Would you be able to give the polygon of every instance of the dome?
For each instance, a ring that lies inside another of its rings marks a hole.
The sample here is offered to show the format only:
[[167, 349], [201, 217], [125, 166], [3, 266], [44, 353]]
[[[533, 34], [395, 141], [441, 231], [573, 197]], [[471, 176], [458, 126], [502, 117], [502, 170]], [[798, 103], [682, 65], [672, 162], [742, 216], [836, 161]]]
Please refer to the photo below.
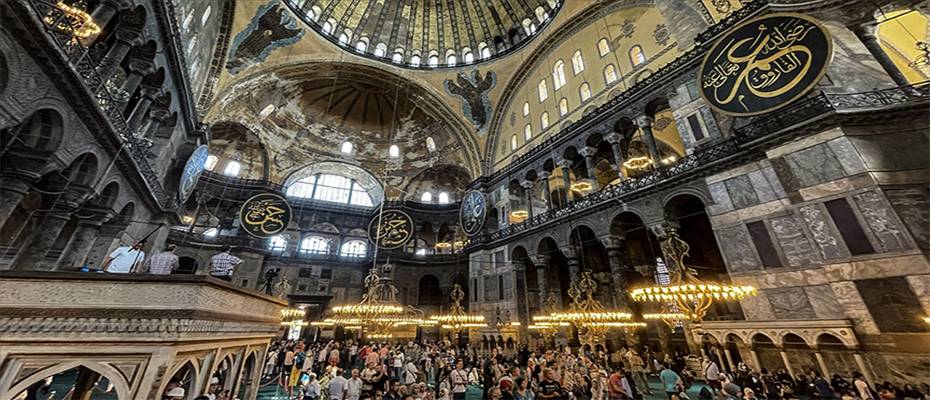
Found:
[[286, 4], [313, 30], [335, 44], [359, 55], [409, 68], [430, 69], [471, 65], [501, 57], [520, 47], [538, 34], [561, 7], [562, 0], [414, 0], [370, 1], [364, 2], [344, 0], [287, 0]]

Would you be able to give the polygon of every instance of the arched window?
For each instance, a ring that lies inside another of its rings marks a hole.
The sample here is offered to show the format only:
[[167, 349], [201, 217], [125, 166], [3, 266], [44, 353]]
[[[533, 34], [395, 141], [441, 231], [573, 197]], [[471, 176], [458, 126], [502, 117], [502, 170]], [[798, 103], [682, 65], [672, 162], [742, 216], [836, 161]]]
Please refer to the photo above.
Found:
[[610, 85], [617, 81], [617, 77], [616, 70], [613, 64], [608, 64], [603, 71], [605, 83], [608, 85]]
[[532, 138], [532, 129], [531, 124], [526, 124], [524, 128], [524, 138], [526, 142], [529, 142]]
[[559, 102], [559, 109], [560, 117], [563, 117], [569, 113], [569, 111], [568, 102], [566, 98], [561, 98]]
[[264, 119], [266, 118], [272, 113], [276, 110], [276, 106], [273, 104], [269, 104], [261, 110], [259, 115], [260, 119]]
[[434, 55], [431, 55], [428, 59], [428, 66], [431, 67], [437, 67], [439, 62], [439, 60], [438, 56]]
[[[367, 51], [367, 43], [364, 39], [357, 42], [356, 47], [356, 51], [363, 53]], [[383, 56], [383, 53], [379, 56]], [[377, 53], [377, 48], [376, 51]]]
[[398, 64], [403, 62], [403, 54], [399, 52], [395, 52], [392, 57], [392, 62], [397, 63], [399, 63]]
[[351, 240], [346, 242], [341, 246], [340, 255], [346, 257], [365, 257], [367, 254], [367, 245], [365, 241], [359, 240]]
[[426, 142], [426, 146], [429, 152], [435, 152], [436, 150], [436, 146], [435, 142], [432, 137], [427, 137], [425, 141]]
[[196, 11], [192, 9], [185, 18], [182, 24], [182, 28], [185, 32], [190, 30], [190, 25], [194, 17], [194, 12]]
[[351, 154], [353, 150], [353, 144], [347, 141], [342, 143], [341, 148], [341, 152], [347, 154]]
[[549, 124], [549, 117], [548, 112], [543, 112], [541, 115], [540, 120], [541, 126], [541, 130], [544, 130], [548, 128]]
[[635, 67], [642, 64], [646, 62], [646, 56], [641, 46], [639, 45], [635, 45], [630, 48], [629, 55], [631, 62], [632, 66]]
[[419, 256], [423, 256], [427, 255], [427, 249], [423, 248], [419, 248], [415, 250], [415, 255]]
[[422, 193], [420, 201], [423, 203], [432, 203], [432, 193], [428, 192], [423, 192], [425, 193]]
[[367, 190], [357, 182], [349, 178], [337, 175], [323, 174], [319, 174], [306, 177], [290, 184], [286, 189], [286, 195], [290, 197], [303, 198], [369, 207], [373, 205], [370, 195]]
[[590, 99], [592, 94], [588, 83], [586, 82], [585, 82], [580, 85], [579, 89], [579, 93], [581, 101], [584, 102]]
[[269, 250], [274, 251], [281, 251], [285, 250], [287, 245], [287, 241], [283, 235], [275, 235], [277, 236], [272, 236], [269, 240], [268, 246]]
[[522, 25], [526, 34], [527, 35], [531, 35], [536, 32], [535, 31], [535, 26], [529, 18], [527, 18], [522, 21]]
[[207, 25], [205, 24], [209, 21], [212, 11], [212, 7], [213, 6], [209, 5], [208, 6], [202, 15], [201, 19], [202, 25]]
[[314, 5], [311, 9], [310, 11], [311, 13], [311, 17], [313, 20], [317, 20], [322, 14], [322, 9], [318, 6]]
[[511, 149], [511, 150], [515, 150], [517, 147], [517, 137], [516, 135], [512, 135], [510, 143]]
[[480, 55], [481, 59], [486, 59], [490, 57], [491, 55], [490, 49], [487, 45], [487, 44], [483, 42], [479, 44], [478, 48]]
[[547, 84], [545, 79], [544, 79], [539, 82], [537, 89], [538, 89], [539, 102], [540, 101], [541, 102], [545, 101], [548, 97], [548, 91]]
[[528, 102], [524, 102], [523, 105], [522, 109], [523, 115], [524, 117], [528, 116], [530, 111], [529, 104]]
[[473, 53], [469, 52], [466, 52], [463, 57], [463, 59], [466, 64], [470, 64], [474, 62], [474, 57]]
[[599, 55], [602, 57], [608, 54], [611, 50], [609, 41], [605, 38], [602, 38], [598, 41], [597, 46]]
[[299, 251], [300, 253], [309, 254], [330, 254], [330, 240], [320, 236], [307, 236], [300, 242]]
[[215, 168], [218, 162], [218, 157], [214, 155], [208, 155], [208, 156], [205, 163], [205, 169], [211, 171]]
[[446, 64], [449, 66], [455, 66], [456, 64], [456, 56], [453, 54], [451, 54], [447, 56], [447, 60]]
[[340, 45], [348, 45], [349, 41], [349, 36], [345, 33], [341, 33], [338, 39]]
[[572, 57], [572, 66], [574, 75], [577, 75], [582, 72], [585, 68], [583, 57], [581, 50], [576, 50]]
[[326, 21], [323, 25], [322, 29], [325, 34], [332, 34], [335, 26], [335, 20], [331, 18], [330, 19]]
[[215, 228], [210, 228], [206, 229], [203, 233], [203, 236], [209, 238], [214, 238], [218, 235], [219, 231], [218, 229], [214, 227]]
[[224, 169], [224, 175], [235, 177], [239, 175], [241, 169], [241, 165], [238, 161], [230, 160], [226, 165]]
[[540, 6], [535, 9], [535, 14], [537, 18], [537, 19], [540, 23], [545, 22], [548, 18], [548, 14], [546, 13], [544, 8]]
[[398, 146], [396, 145], [391, 145], [389, 149], [389, 156], [392, 158], [398, 158], [400, 155], [400, 151]]
[[554, 89], [557, 90], [566, 84], [566, 79], [564, 69], [564, 63], [562, 60], [558, 60], [554, 65], [552, 74], [554, 83]]
[[386, 54], [387, 48], [386, 44], [382, 43], [378, 43], [375, 48], [374, 55], [377, 57], [384, 57]]
[[410, 59], [410, 65], [416, 67], [420, 65], [421, 58], [417, 55], [413, 55]]
[[449, 195], [447, 192], [440, 192], [438, 196], [438, 203], [441, 204], [447, 204], [450, 202]]

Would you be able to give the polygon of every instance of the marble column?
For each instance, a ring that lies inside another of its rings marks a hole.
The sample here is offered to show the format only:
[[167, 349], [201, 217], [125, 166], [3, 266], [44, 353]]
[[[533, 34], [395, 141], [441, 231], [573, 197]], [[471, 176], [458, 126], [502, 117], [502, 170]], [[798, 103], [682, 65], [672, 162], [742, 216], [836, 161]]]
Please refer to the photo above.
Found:
[[[127, 0], [105, 0], [100, 2], [98, 6], [91, 12], [92, 19], [96, 24], [102, 28], [106, 27], [119, 10], [127, 9], [131, 6], [131, 2]], [[85, 44], [91, 44], [95, 41], [97, 36], [90, 38], [84, 40]]]
[[97, 218], [93, 218], [79, 221], [76, 229], [64, 251], [61, 259], [56, 269], [64, 271], [73, 271], [82, 267], [95, 242], [99, 234], [103, 219]]
[[33, 271], [40, 270], [50, 249], [57, 240], [60, 234], [72, 217], [72, 211], [64, 207], [56, 207], [51, 210], [36, 214], [33, 218], [40, 224], [28, 242], [24, 244], [15, 260], [14, 260], [12, 269], [17, 270], [28, 270]]
[[551, 196], [551, 191], [549, 181], [550, 173], [544, 171], [539, 174], [539, 179], [543, 181], [544, 185], [544, 197], [546, 204], [547, 210], [551, 210], [553, 208]]
[[[145, 76], [155, 72], [155, 63], [149, 60], [143, 60], [131, 59], [128, 64], [128, 70], [129, 72], [126, 80], [120, 90], [128, 95], [127, 102], [132, 96], [138, 88]], [[128, 117], [132, 110], [127, 106], [123, 112], [124, 117]]]
[[627, 291], [628, 285], [624, 273], [624, 269], [622, 258], [622, 251], [623, 239], [610, 236], [601, 239], [607, 251], [608, 260], [610, 265], [611, 275], [614, 306], [621, 309], [629, 309], [629, 301], [627, 297]]
[[814, 349], [814, 354], [818, 364], [825, 379], [829, 379], [831, 376], [829, 369], [826, 364], [821, 352], [817, 349]]
[[623, 164], [625, 161], [622, 150], [622, 142], [623, 140], [621, 135], [615, 132], [607, 136], [606, 140], [610, 143], [616, 164], [611, 167], [618, 172], [618, 176], [621, 181], [627, 178], [623, 170]]
[[154, 109], [150, 111], [148, 122], [143, 130], [142, 136], [153, 140], [161, 126], [170, 116], [170, 111], [163, 109]]
[[580, 151], [580, 154], [584, 156], [585, 160], [586, 168], [587, 172], [587, 176], [591, 183], [592, 187], [591, 192], [596, 192], [599, 190], [599, 186], [598, 182], [596, 178], [595, 167], [595, 161], [594, 156], [596, 153], [597, 149], [592, 147], [586, 147]]
[[750, 356], [755, 370], [760, 370], [762, 367], [760, 360], [756, 351], [754, 348], [750, 348]]
[[863, 375], [865, 379], [868, 383], [874, 387], [875, 383], [874, 384], [874, 379], [870, 369], [868, 369], [863, 357], [858, 351], [853, 354], [858, 369]]
[[728, 371], [731, 372], [736, 370], [736, 365], [733, 360], [732, 355], [729, 349], [725, 348], [724, 347], [723, 351], [728, 364], [729, 364], [730, 368]]
[[546, 271], [548, 264], [549, 256], [533, 256], [532, 261], [536, 269], [537, 277], [537, 285], [539, 293], [540, 310], [544, 310], [547, 298], [548, 298], [548, 283]]
[[136, 132], [141, 125], [154, 99], [157, 94], [158, 88], [143, 86], [141, 94], [142, 94], [131, 113], [129, 119], [128, 124], [131, 131]]
[[7, 221], [7, 220], [31, 188], [31, 184], [32, 180], [25, 176], [8, 174], [0, 177], [0, 221]]
[[784, 348], [779, 348], [780, 355], [789, 375], [793, 378], [796, 378], [797, 375], [796, 375], [792, 366], [789, 358]]
[[573, 196], [570, 189], [571, 183], [570, 171], [572, 164], [571, 160], [561, 160], [558, 164], [561, 168], [562, 176], [562, 180], [564, 192], [564, 200], [563, 204], [566, 206], [573, 200]]
[[877, 25], [875, 21], [870, 21], [865, 24], [855, 24], [849, 27], [863, 44], [869, 52], [890, 77], [896, 85], [901, 86], [909, 85], [907, 78], [882, 48], [876, 35]]
[[143, 36], [141, 31], [133, 29], [117, 29], [114, 34], [117, 39], [107, 53], [97, 66], [96, 70], [102, 81], [105, 82], [111, 78], [125, 58], [129, 52], [132, 46], [140, 44]]
[[528, 214], [528, 220], [532, 220], [534, 216], [533, 205], [533, 190], [535, 182], [527, 180], [520, 183], [524, 190], [526, 206], [526, 210]]
[[571, 248], [560, 249], [565, 256], [567, 261], [571, 281], [578, 281], [580, 278], [580, 261], [577, 249]]
[[637, 126], [642, 130], [644, 142], [648, 150], [653, 163], [653, 167], [657, 169], [661, 168], [661, 156], [658, 150], [657, 144], [652, 129], [652, 124], [654, 120], [651, 116], [644, 116], [637, 117], [636, 122]]

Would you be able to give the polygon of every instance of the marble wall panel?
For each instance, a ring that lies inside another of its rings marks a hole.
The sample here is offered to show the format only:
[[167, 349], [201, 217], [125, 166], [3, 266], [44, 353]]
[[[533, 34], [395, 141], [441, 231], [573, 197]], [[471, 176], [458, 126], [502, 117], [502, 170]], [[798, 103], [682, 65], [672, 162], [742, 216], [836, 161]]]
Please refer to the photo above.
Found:
[[859, 292], [854, 282], [848, 281], [830, 283], [836, 299], [843, 308], [846, 315], [854, 325], [857, 333], [870, 334], [880, 334], [879, 330], [861, 297]]
[[765, 290], [766, 295], [776, 318], [781, 319], [813, 319], [817, 317], [813, 307], [812, 306], [803, 287], [784, 287], [786, 288], [771, 289]]
[[775, 191], [774, 190], [761, 170], [757, 170], [749, 173], [748, 176], [757, 196], [759, 202], [762, 203], [768, 202], [776, 199]]
[[764, 290], [758, 296], [748, 297], [740, 300], [740, 305], [747, 320], [759, 320], [766, 321], [776, 319], [770, 303], [767, 298]]
[[842, 306], [838, 302], [830, 285], [825, 285], [806, 286], [804, 290], [811, 305], [818, 319], [844, 319], [846, 316]]
[[914, 292], [921, 304], [924, 310], [924, 315], [930, 315], [930, 275], [914, 275], [906, 277], [911, 288]]
[[799, 181], [802, 187], [812, 186], [818, 184], [838, 179], [847, 176], [840, 163], [830, 149], [826, 146], [820, 144], [789, 154], [785, 156], [788, 164]]
[[918, 247], [923, 250], [930, 250], [930, 215], [930, 194], [928, 194], [928, 187], [917, 187], [897, 189], [885, 189], [885, 194], [888, 200], [897, 214], [911, 234]]
[[736, 209], [740, 209], [750, 207], [759, 203], [759, 199], [753, 187], [752, 183], [747, 175], [741, 175], [725, 181], [726, 187], [733, 205]]
[[717, 182], [708, 185], [708, 189], [713, 199], [715, 204], [709, 206], [708, 211], [712, 216], [733, 210], [733, 206], [725, 185], [723, 182]]
[[846, 254], [837, 240], [837, 235], [833, 230], [832, 226], [827, 220], [826, 212], [816, 205], [807, 205], [809, 206], [800, 207], [799, 211], [806, 223], [811, 233], [812, 237], [820, 252], [822, 257], [826, 259], [832, 259], [842, 257]]
[[782, 187], [785, 192], [796, 192], [801, 188], [801, 184], [798, 178], [794, 173], [787, 160], [785, 157], [776, 157], [770, 159], [772, 166], [772, 171], [777, 177]]
[[886, 278], [859, 280], [854, 282], [868, 310], [880, 331], [885, 332], [930, 332], [926, 324], [920, 317], [925, 315], [921, 304], [905, 277]]
[[857, 151], [850, 141], [846, 136], [828, 141], [827, 144], [840, 163], [847, 175], [853, 175], [864, 172], [866, 171], [866, 167]]
[[909, 245], [902, 228], [890, 207], [888, 207], [879, 194], [870, 190], [853, 196], [863, 218], [879, 243], [880, 248], [885, 252], [889, 252], [907, 249]]
[[761, 169], [761, 170], [766, 179], [771, 186], [774, 192], [775, 197], [780, 199], [786, 197], [785, 190], [778, 176], [775, 171], [773, 166], [767, 166]]
[[717, 230], [718, 242], [722, 252], [727, 261], [727, 267], [730, 272], [741, 272], [757, 270], [761, 270], [761, 264], [756, 254], [748, 234], [743, 225], [739, 225], [733, 227]]
[[787, 216], [772, 218], [770, 223], [775, 236], [790, 266], [798, 266], [816, 264], [821, 262], [816, 250], [804, 233], [799, 218], [793, 214]]

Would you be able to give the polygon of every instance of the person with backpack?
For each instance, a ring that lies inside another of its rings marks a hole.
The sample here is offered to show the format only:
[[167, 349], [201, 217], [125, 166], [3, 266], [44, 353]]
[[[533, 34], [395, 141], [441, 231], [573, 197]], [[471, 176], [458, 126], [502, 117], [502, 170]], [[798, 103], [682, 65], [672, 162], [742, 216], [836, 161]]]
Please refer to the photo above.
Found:
[[862, 373], [858, 372], [853, 372], [853, 378], [854, 380], [853, 385], [859, 397], [864, 400], [877, 400], [878, 398], [877, 394], [874, 390], [865, 379]]

